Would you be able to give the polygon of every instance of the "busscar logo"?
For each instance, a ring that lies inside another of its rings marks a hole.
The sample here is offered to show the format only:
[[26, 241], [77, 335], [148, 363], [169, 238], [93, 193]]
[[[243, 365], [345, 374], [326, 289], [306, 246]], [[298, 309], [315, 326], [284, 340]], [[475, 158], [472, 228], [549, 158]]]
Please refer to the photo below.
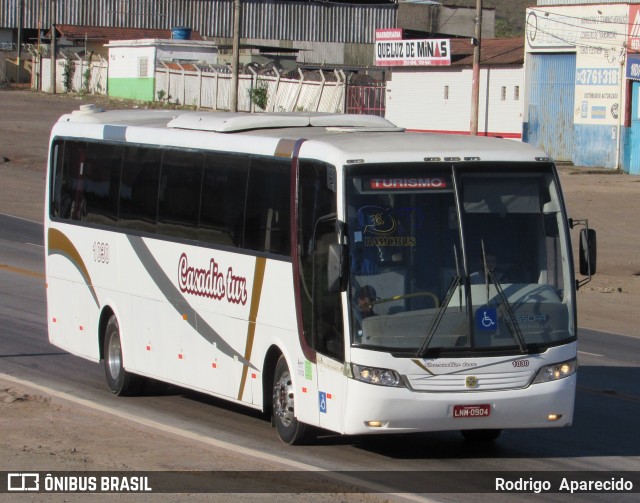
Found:
[[8, 492], [21, 492], [38, 491], [40, 490], [39, 477], [39, 473], [7, 473], [7, 488]]
[[465, 380], [465, 386], [468, 388], [477, 388], [478, 386], [478, 378], [475, 376], [467, 376]]

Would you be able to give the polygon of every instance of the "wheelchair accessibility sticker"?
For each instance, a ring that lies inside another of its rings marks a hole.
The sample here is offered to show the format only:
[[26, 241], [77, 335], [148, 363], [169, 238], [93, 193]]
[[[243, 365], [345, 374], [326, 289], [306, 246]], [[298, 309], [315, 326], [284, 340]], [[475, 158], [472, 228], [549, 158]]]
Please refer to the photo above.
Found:
[[476, 327], [479, 330], [490, 330], [492, 331], [497, 329], [497, 312], [496, 308], [490, 307], [482, 307], [477, 310], [475, 315]]
[[319, 392], [319, 400], [320, 412], [322, 413], [326, 413], [327, 411], [327, 396], [326, 392]]

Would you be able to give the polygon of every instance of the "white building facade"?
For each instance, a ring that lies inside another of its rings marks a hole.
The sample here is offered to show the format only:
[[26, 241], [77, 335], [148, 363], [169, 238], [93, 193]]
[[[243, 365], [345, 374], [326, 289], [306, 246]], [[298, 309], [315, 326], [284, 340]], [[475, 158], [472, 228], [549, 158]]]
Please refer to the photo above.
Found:
[[[412, 130], [454, 134], [469, 134], [471, 121], [472, 96], [472, 74], [471, 55], [474, 49], [466, 42], [455, 40], [452, 44], [451, 66], [426, 66], [394, 67], [391, 76], [387, 79], [385, 117], [399, 126]], [[478, 134], [515, 139], [521, 139], [522, 135], [524, 75], [523, 66], [523, 41], [519, 39], [489, 39], [483, 42], [483, 58], [481, 62], [478, 116]]]

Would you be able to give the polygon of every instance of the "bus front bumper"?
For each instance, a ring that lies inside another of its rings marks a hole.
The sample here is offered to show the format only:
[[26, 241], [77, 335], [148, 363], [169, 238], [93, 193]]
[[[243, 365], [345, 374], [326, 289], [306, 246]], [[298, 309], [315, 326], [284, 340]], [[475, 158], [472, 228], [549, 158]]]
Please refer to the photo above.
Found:
[[349, 379], [344, 426], [344, 434], [400, 433], [456, 430], [561, 427], [571, 426], [573, 419], [576, 383], [576, 374], [557, 381], [531, 385], [524, 389], [476, 392], [438, 393], [415, 392], [405, 388], [396, 388], [372, 385]]

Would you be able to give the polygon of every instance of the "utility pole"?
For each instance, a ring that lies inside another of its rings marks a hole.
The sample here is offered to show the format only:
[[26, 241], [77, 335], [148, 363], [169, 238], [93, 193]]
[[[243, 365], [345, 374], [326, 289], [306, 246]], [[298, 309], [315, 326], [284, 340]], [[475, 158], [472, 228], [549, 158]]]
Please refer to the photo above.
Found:
[[234, 0], [234, 21], [232, 66], [231, 92], [230, 99], [230, 112], [237, 112], [238, 90], [239, 58], [240, 25], [241, 9], [241, 0]]
[[470, 131], [470, 135], [477, 135], [478, 131], [479, 99], [480, 77], [481, 36], [482, 24], [482, 0], [476, 0], [475, 34], [474, 39], [473, 67], [472, 78], [472, 99], [471, 108]]
[[20, 84], [21, 80], [22, 53], [23, 22], [24, 16], [24, 0], [19, 0], [18, 13], [18, 29], [17, 52], [17, 83]]
[[50, 66], [50, 84], [51, 94], [55, 95], [56, 91], [56, 62], [55, 57], [57, 49], [56, 48], [56, 0], [51, 0], [51, 29], [50, 52], [51, 65]]

